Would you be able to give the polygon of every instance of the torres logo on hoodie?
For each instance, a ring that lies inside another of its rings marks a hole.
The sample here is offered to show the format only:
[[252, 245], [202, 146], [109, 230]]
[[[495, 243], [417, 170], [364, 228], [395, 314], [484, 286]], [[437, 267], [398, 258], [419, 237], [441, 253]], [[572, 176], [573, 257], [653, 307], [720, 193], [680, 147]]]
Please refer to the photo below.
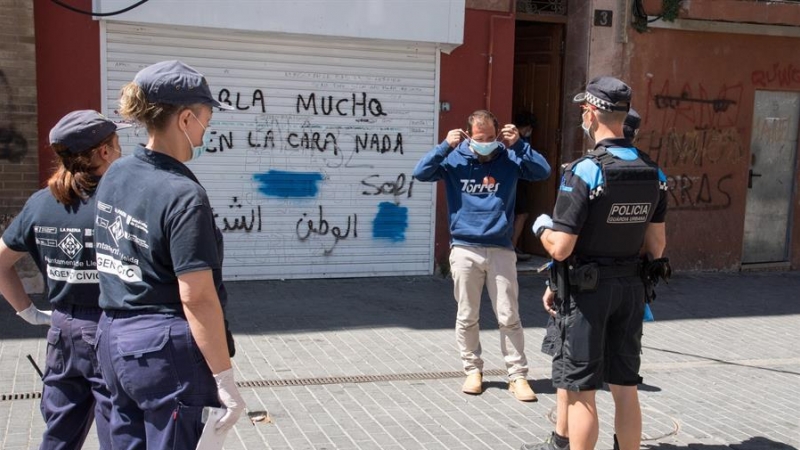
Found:
[[489, 175], [483, 178], [482, 183], [477, 183], [476, 180], [466, 179], [460, 179], [462, 186], [462, 191], [469, 194], [484, 194], [495, 193], [498, 191], [500, 183], [495, 180], [495, 178]]

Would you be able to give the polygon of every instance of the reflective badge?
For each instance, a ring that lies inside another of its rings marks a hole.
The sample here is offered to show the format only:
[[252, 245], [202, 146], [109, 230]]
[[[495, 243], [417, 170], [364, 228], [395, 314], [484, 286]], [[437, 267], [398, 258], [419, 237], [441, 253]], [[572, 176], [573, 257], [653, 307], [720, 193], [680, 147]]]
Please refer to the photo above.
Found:
[[59, 248], [68, 256], [72, 259], [83, 249], [83, 246], [77, 238], [70, 232], [59, 244]]
[[607, 223], [614, 224], [642, 223], [647, 222], [652, 204], [650, 203], [614, 203], [611, 207], [607, 222]]
[[114, 240], [116, 245], [119, 246], [119, 241], [125, 234], [123, 228], [121, 216], [117, 216], [113, 224], [108, 227], [108, 228], [111, 233], [111, 235]]

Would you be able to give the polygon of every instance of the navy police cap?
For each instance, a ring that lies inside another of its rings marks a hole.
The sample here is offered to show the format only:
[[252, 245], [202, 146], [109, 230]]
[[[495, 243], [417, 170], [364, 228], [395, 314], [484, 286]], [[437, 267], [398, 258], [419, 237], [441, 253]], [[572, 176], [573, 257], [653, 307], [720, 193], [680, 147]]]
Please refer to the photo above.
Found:
[[49, 139], [51, 145], [58, 144], [65, 147], [67, 151], [74, 154], [81, 153], [96, 147], [113, 133], [120, 129], [131, 127], [132, 125], [124, 123], [115, 123], [96, 111], [92, 110], [77, 110], [66, 115], [50, 130]]
[[139, 71], [133, 80], [144, 92], [148, 101], [152, 103], [161, 103], [186, 106], [194, 104], [203, 104], [228, 110], [234, 110], [232, 106], [221, 103], [213, 97], [207, 82], [204, 76], [191, 67], [178, 60], [171, 60], [157, 63], [149, 66]]
[[593, 79], [587, 84], [586, 91], [576, 95], [573, 100], [576, 103], [588, 103], [602, 110], [611, 112], [616, 111], [628, 111], [630, 108], [631, 94], [631, 88], [617, 78], [605, 76], [601, 76]]
[[640, 126], [641, 122], [641, 118], [636, 110], [632, 108], [630, 108], [624, 122], [624, 126], [629, 128], [633, 130], [637, 130]]
[[623, 132], [625, 137], [630, 140], [633, 140], [637, 133], [637, 131], [641, 124], [641, 119], [638, 113], [631, 107], [624, 121], [623, 128]]

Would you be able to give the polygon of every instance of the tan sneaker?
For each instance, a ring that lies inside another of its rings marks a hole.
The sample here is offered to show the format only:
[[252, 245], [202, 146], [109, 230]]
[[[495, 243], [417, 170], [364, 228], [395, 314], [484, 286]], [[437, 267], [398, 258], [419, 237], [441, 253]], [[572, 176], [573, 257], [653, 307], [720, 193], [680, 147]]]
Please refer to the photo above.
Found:
[[468, 375], [462, 387], [462, 391], [467, 394], [478, 395], [482, 393], [482, 375], [479, 371]]
[[536, 401], [537, 399], [536, 395], [525, 378], [523, 377], [519, 377], [512, 380], [509, 384], [509, 390], [514, 394], [516, 399], [520, 401], [529, 402]]

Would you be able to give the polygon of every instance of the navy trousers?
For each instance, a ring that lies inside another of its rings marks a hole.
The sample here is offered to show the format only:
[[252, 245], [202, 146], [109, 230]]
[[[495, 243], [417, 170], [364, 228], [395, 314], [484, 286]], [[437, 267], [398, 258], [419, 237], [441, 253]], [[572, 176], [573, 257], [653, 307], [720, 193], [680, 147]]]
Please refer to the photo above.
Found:
[[79, 449], [83, 445], [94, 418], [101, 450], [111, 450], [109, 421], [111, 408], [110, 394], [102, 378], [95, 350], [97, 323], [103, 311], [97, 307], [66, 305], [57, 307], [53, 312], [51, 327], [48, 331], [46, 365], [43, 381], [44, 386], [40, 408], [46, 424], [41, 450]]
[[99, 323], [98, 354], [103, 374], [111, 393], [112, 408], [111, 419], [111, 434], [114, 450], [126, 450], [195, 449], [203, 428], [201, 418], [203, 406], [220, 406], [213, 376], [191, 333], [187, 320], [180, 315], [126, 311], [105, 311]]

